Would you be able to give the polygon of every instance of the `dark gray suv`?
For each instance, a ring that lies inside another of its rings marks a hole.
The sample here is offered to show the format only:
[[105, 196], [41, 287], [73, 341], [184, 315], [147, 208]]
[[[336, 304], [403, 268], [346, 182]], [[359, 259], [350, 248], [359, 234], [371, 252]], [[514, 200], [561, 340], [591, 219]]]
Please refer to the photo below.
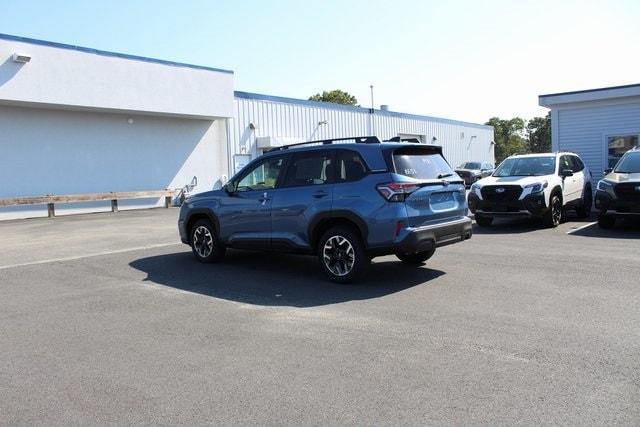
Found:
[[464, 184], [444, 159], [440, 147], [400, 142], [381, 142], [377, 137], [356, 137], [295, 144], [268, 153], [254, 160], [231, 179], [222, 189], [198, 194], [187, 199], [180, 210], [179, 229], [182, 242], [191, 245], [195, 257], [201, 262], [213, 262], [222, 258], [226, 248], [291, 252], [317, 255], [324, 271], [331, 280], [342, 283], [350, 282], [364, 273], [372, 257], [393, 254], [406, 263], [421, 264], [432, 256], [437, 247], [471, 238], [471, 221], [468, 217]]

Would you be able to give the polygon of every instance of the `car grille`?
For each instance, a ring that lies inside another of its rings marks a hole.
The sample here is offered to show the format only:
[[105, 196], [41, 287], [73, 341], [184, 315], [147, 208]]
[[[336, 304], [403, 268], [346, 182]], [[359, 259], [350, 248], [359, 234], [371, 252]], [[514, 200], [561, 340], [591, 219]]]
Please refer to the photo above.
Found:
[[[482, 187], [481, 192], [482, 198], [487, 201], [496, 202], [509, 202], [518, 200], [522, 192], [522, 187], [518, 185], [499, 185], [495, 186], [486, 186]], [[501, 188], [505, 191], [500, 191]]]
[[640, 192], [635, 188], [640, 186], [640, 182], [629, 182], [627, 183], [620, 183], [614, 186], [614, 191], [617, 197], [622, 200], [627, 201], [640, 202]]

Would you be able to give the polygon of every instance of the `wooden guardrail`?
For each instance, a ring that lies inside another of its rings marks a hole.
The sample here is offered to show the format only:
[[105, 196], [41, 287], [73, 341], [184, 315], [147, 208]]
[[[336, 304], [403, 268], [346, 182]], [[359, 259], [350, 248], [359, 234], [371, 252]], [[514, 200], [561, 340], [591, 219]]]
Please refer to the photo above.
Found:
[[129, 199], [156, 198], [164, 198], [164, 205], [167, 209], [171, 203], [175, 190], [165, 190], [126, 192], [115, 192], [93, 193], [65, 195], [51, 195], [27, 197], [8, 198], [0, 199], [0, 207], [9, 206], [25, 205], [46, 204], [48, 208], [48, 217], [55, 217], [55, 203], [62, 203], [101, 201], [111, 200], [111, 212], [118, 212], [118, 200]]

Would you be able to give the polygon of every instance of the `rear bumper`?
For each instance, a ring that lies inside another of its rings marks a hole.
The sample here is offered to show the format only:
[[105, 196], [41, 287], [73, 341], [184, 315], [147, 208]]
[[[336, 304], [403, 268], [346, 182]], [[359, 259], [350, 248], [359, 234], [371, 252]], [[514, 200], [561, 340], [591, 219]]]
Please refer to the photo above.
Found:
[[548, 209], [545, 198], [544, 193], [531, 194], [520, 200], [504, 202], [496, 202], [483, 200], [478, 197], [475, 193], [471, 192], [468, 198], [468, 203], [470, 211], [476, 215], [492, 217], [504, 216], [505, 217], [541, 217]]
[[640, 201], [631, 201], [621, 200], [616, 197], [611, 196], [609, 193], [601, 190], [596, 190], [594, 205], [596, 209], [599, 210], [601, 215], [619, 216], [621, 217], [636, 216], [640, 217]]
[[448, 220], [435, 224], [419, 227], [405, 229], [407, 234], [395, 245], [394, 252], [414, 253], [426, 251], [430, 250], [434, 248], [463, 241], [472, 237], [472, 223], [471, 219], [465, 216], [452, 220]]

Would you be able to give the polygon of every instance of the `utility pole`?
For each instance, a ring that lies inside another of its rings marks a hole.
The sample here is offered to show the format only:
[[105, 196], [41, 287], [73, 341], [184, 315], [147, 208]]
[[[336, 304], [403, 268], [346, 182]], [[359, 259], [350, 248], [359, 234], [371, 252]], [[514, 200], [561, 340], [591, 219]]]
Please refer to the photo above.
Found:
[[374, 97], [373, 90], [374, 86], [372, 85], [370, 85], [371, 99], [371, 108], [373, 111], [374, 107]]
[[374, 86], [370, 84], [371, 100], [370, 116], [369, 121], [369, 130], [370, 130], [369, 134], [373, 136], [375, 134], [374, 123], [374, 99], [373, 90]]

